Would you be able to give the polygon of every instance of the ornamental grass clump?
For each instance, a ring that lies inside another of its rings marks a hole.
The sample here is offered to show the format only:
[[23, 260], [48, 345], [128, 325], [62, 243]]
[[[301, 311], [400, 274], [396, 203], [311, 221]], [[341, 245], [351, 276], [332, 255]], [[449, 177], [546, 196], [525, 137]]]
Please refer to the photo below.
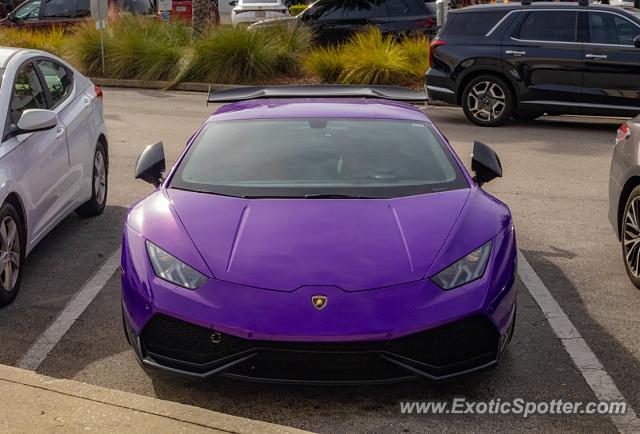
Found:
[[407, 55], [402, 49], [400, 42], [392, 35], [383, 35], [377, 27], [371, 27], [362, 32], [355, 33], [344, 46], [344, 54], [347, 61], [338, 81], [344, 84], [360, 84], [383, 85], [403, 83], [409, 80], [412, 75], [411, 64]]
[[304, 58], [303, 65], [304, 71], [308, 74], [316, 77], [325, 83], [334, 83], [338, 82], [340, 76], [344, 70], [346, 61], [343, 48], [340, 46], [330, 46], [326, 47], [320, 47], [313, 50]]
[[273, 78], [277, 74], [279, 56], [281, 49], [267, 31], [251, 31], [242, 27], [236, 28], [222, 28], [214, 29], [195, 41], [189, 64], [177, 81], [183, 81], [238, 84]]

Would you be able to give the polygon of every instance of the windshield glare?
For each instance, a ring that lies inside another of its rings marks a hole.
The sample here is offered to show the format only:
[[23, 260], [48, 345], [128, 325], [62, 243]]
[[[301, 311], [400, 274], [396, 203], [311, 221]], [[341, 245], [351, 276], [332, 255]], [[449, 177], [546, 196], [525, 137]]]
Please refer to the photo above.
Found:
[[261, 120], [214, 122], [207, 125], [194, 142], [171, 180], [170, 187], [188, 190], [243, 197], [305, 197], [323, 195], [332, 195], [345, 197], [382, 198], [407, 196], [469, 187], [467, 181], [439, 136], [429, 123], [389, 120], [347, 119], [275, 119]]

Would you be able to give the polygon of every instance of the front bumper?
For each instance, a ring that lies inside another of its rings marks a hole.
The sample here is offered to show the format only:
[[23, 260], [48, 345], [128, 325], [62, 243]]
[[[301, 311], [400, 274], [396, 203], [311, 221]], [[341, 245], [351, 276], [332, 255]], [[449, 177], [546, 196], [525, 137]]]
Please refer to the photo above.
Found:
[[[514, 233], [510, 228], [496, 237], [487, 271], [483, 278], [451, 291], [442, 291], [428, 279], [380, 289], [352, 292], [329, 286], [301, 287], [291, 293], [251, 287], [211, 279], [196, 291], [176, 287], [155, 277], [144, 250], [145, 239], [125, 226], [122, 265], [123, 310], [128, 338], [143, 365], [198, 378], [220, 375], [256, 381], [337, 384], [393, 382], [415, 378], [444, 379], [492, 366], [498, 363], [514, 322], [516, 293], [514, 287], [516, 253]], [[310, 301], [318, 292], [328, 297], [327, 307], [318, 311]]]
[[216, 375], [251, 381], [282, 383], [323, 384], [370, 384], [394, 382], [422, 378], [441, 380], [491, 367], [497, 364], [508, 341], [508, 334], [502, 336], [486, 316], [479, 314], [433, 329], [392, 340], [368, 342], [297, 342], [248, 340], [225, 334], [162, 314], [155, 315], [138, 336], [133, 335], [125, 313], [125, 331], [141, 365], [195, 378], [205, 378]]

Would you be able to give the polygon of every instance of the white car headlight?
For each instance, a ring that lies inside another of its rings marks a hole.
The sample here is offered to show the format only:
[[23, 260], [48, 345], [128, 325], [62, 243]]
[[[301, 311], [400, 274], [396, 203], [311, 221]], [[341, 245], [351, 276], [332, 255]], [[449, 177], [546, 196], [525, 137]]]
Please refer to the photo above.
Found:
[[195, 289], [202, 285], [208, 279], [204, 275], [183, 262], [179, 260], [149, 241], [146, 241], [146, 246], [149, 257], [155, 273], [157, 277], [179, 286], [189, 289]]
[[431, 280], [444, 290], [452, 289], [463, 285], [478, 279], [482, 277], [485, 271], [490, 255], [492, 242], [490, 241], [478, 248], [432, 277]]

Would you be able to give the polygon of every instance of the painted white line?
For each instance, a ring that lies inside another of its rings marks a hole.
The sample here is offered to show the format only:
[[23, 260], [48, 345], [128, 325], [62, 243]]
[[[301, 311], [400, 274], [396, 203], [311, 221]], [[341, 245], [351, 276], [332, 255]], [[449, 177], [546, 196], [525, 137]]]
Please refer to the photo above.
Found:
[[640, 433], [640, 420], [631, 406], [624, 397], [612, 379], [584, 339], [541, 280], [522, 253], [518, 250], [518, 273], [522, 281], [537, 303], [554, 332], [560, 340], [571, 359], [599, 400], [604, 401], [622, 401], [627, 402], [627, 412], [623, 415], [608, 415], [621, 434], [635, 434]]
[[73, 297], [59, 314], [54, 321], [39, 337], [29, 350], [20, 360], [17, 364], [17, 367], [31, 370], [36, 370], [45, 359], [50, 352], [69, 330], [98, 294], [117, 270], [120, 264], [120, 249], [118, 249], [93, 275]]

